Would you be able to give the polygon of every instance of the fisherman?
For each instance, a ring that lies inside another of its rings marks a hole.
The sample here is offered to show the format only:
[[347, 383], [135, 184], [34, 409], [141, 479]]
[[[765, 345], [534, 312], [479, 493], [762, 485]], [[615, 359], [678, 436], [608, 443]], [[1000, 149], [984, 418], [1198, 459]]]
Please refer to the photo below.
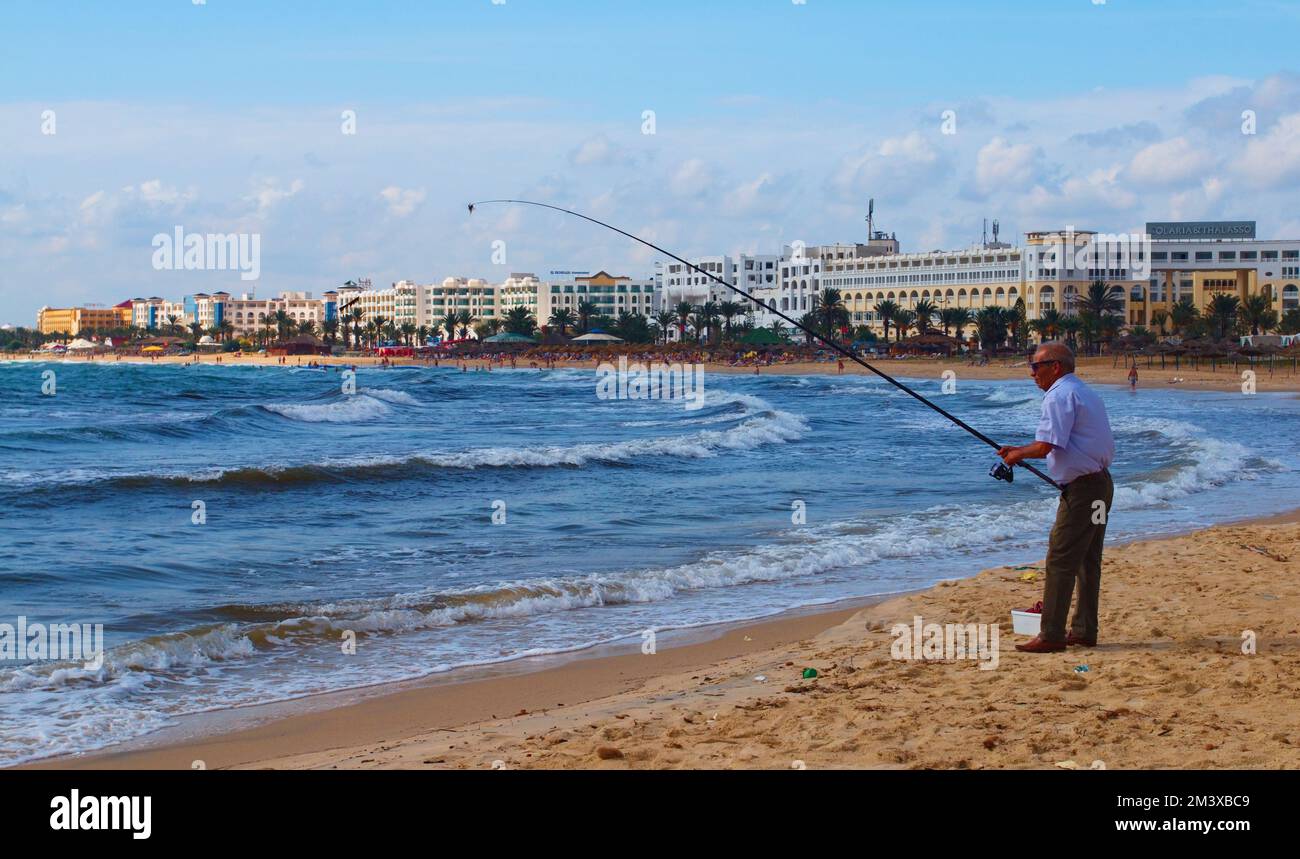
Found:
[[[1104, 405], [1098, 395], [1075, 375], [1075, 355], [1062, 343], [1048, 342], [1039, 346], [1028, 366], [1036, 385], [1046, 392], [1034, 443], [1022, 446], [1002, 446], [997, 453], [1009, 467], [1025, 460], [1046, 457], [1049, 475], [1061, 488], [1061, 496], [1049, 541], [1039, 635], [1015, 648], [1019, 651], [1038, 653], [1063, 651], [1069, 646], [1095, 647], [1097, 641], [1100, 582], [1104, 538], [1114, 490], [1108, 467], [1114, 457], [1114, 440]], [[1078, 598], [1068, 635], [1065, 626], [1076, 585]]]

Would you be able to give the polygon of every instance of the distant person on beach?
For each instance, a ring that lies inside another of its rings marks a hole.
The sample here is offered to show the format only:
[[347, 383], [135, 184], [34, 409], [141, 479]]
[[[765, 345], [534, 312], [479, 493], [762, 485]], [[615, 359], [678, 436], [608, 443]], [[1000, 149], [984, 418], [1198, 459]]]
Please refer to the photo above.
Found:
[[1138, 371], [1135, 363], [1131, 368], [1128, 374], [1128, 379], [1131, 391], [1135, 391], [1138, 379]]
[[[1061, 652], [1071, 645], [1096, 646], [1098, 631], [1098, 607], [1104, 538], [1114, 490], [1108, 467], [1114, 457], [1114, 440], [1105, 407], [1097, 394], [1074, 375], [1075, 355], [1065, 344], [1050, 342], [1040, 345], [1028, 366], [1037, 386], [1046, 392], [1034, 443], [1022, 446], [1002, 446], [997, 453], [1009, 467], [1028, 459], [1046, 457], [1048, 474], [1062, 489], [1056, 517], [1049, 539], [1040, 631], [1037, 636], [1015, 649], [1032, 653]], [[1078, 599], [1068, 635], [1066, 621], [1076, 583]]]

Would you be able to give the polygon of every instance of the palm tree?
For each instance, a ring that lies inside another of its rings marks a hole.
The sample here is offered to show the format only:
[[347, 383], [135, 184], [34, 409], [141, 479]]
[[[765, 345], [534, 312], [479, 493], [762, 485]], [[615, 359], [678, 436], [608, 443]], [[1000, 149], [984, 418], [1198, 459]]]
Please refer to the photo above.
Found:
[[292, 324], [292, 321], [286, 310], [280, 309], [274, 312], [273, 316], [279, 339], [284, 340], [288, 335], [289, 328]]
[[829, 340], [835, 340], [836, 330], [846, 324], [850, 320], [850, 315], [844, 303], [841, 291], [836, 288], [826, 287], [820, 293], [813, 296], [812, 309], [818, 320], [824, 336]]
[[457, 313], [453, 311], [449, 311], [444, 317], [440, 324], [441, 328], [447, 332], [447, 340], [455, 339], [455, 330], [457, 325], [458, 317]]
[[914, 311], [904, 308], [896, 311], [894, 315], [894, 321], [896, 332], [896, 338], [900, 341], [906, 337], [908, 331], [916, 322], [917, 317]]
[[1080, 318], [1076, 315], [1061, 316], [1059, 324], [1059, 330], [1066, 335], [1066, 342], [1073, 348], [1077, 348], [1077, 335], [1082, 326]]
[[1278, 326], [1279, 333], [1286, 334], [1293, 334], [1300, 333], [1300, 308], [1292, 308], [1284, 311]]
[[430, 328], [426, 325], [420, 325], [416, 330], [416, 342], [421, 346], [425, 345], [430, 334]]
[[1234, 325], [1241, 307], [1241, 303], [1237, 296], [1224, 293], [1218, 293], [1213, 296], [1207, 309], [1207, 316], [1213, 326], [1217, 340], [1223, 340]]
[[331, 345], [336, 341], [340, 323], [336, 318], [326, 319], [322, 326], [325, 341]]
[[561, 307], [553, 311], [549, 318], [548, 324], [559, 327], [560, 335], [565, 336], [567, 332], [567, 327], [575, 324], [576, 318], [574, 314], [570, 309]]
[[1060, 312], [1054, 308], [1049, 308], [1043, 311], [1038, 321], [1042, 323], [1042, 328], [1047, 340], [1056, 340], [1062, 330], [1062, 322], [1064, 318]]
[[676, 315], [672, 311], [662, 310], [654, 314], [653, 319], [658, 326], [662, 333], [663, 343], [667, 343], [669, 330], [676, 319]]
[[168, 315], [166, 318], [168, 324], [167, 329], [167, 334], [175, 334], [178, 329], [179, 318], [174, 315]]
[[457, 314], [457, 322], [460, 328], [460, 334], [462, 340], [469, 336], [470, 328], [475, 321], [475, 317], [467, 310], [460, 310]]
[[[974, 317], [970, 310], [966, 308], [955, 307], [947, 309], [948, 317], [949, 321], [953, 327], [953, 336], [961, 341], [965, 338], [965, 328], [974, 323]], [[945, 326], [945, 334], [948, 332]]]
[[803, 332], [806, 339], [806, 345], [811, 345], [813, 338], [812, 331], [815, 331], [819, 323], [819, 316], [814, 310], [803, 314], [798, 320], [799, 324], [808, 330]]
[[890, 324], [900, 311], [900, 307], [892, 300], [882, 300], [877, 302], [873, 309], [876, 314], [881, 320], [884, 326], [885, 342], [888, 345]]
[[582, 334], [588, 333], [589, 325], [589, 321], [591, 317], [599, 314], [599, 307], [595, 303], [588, 300], [581, 300], [577, 306], [577, 311], [579, 322], [579, 327]]
[[1074, 305], [1080, 318], [1080, 330], [1084, 333], [1085, 343], [1085, 350], [1090, 352], [1095, 335], [1101, 332], [1104, 318], [1122, 311], [1124, 306], [1122, 286], [1108, 285], [1102, 280], [1094, 280], [1090, 284], [1086, 292], [1075, 298]]
[[224, 319], [214, 327], [217, 332], [217, 339], [224, 343], [234, 331], [234, 325], [228, 319]]
[[316, 331], [316, 326], [314, 321], [310, 319], [303, 319], [298, 325], [298, 333], [315, 336]]
[[1183, 297], [1171, 307], [1170, 319], [1174, 334], [1180, 334], [1193, 325], [1200, 316], [1200, 312], [1190, 297]]
[[536, 320], [526, 307], [516, 306], [509, 309], [506, 313], [503, 326], [506, 332], [527, 336], [532, 336], [536, 326]]
[[1169, 312], [1163, 309], [1157, 309], [1151, 312], [1150, 319], [1151, 325], [1155, 327], [1157, 335], [1163, 336], [1165, 324], [1169, 319]]
[[719, 305], [711, 301], [706, 301], [697, 310], [697, 314], [702, 322], [705, 335], [706, 342], [712, 344], [717, 343], [718, 337]]
[[932, 302], [927, 299], [922, 299], [917, 302], [913, 309], [916, 317], [916, 325], [920, 334], [927, 334], [932, 326], [933, 317], [937, 314], [938, 309]]
[[727, 341], [731, 340], [732, 319], [737, 316], [742, 314], [745, 310], [744, 306], [737, 302], [728, 300], [718, 303], [718, 312], [724, 322], [724, 334], [723, 339]]
[[196, 321], [187, 325], [195, 341], [200, 339], [203, 333], [203, 326]]
[[1249, 296], [1241, 303], [1240, 312], [1242, 322], [1249, 327], [1251, 335], [1259, 335], [1262, 329], [1266, 331], [1277, 326], [1277, 314], [1271, 309], [1271, 300], [1268, 295], [1261, 293]]
[[357, 346], [360, 335], [360, 329], [362, 321], [364, 317], [364, 312], [358, 308], [353, 308], [348, 312], [348, 317], [353, 335], [353, 348]]
[[675, 313], [679, 330], [679, 337], [681, 342], [685, 342], [685, 332], [694, 309], [688, 302], [682, 301], [675, 306]]
[[374, 349], [377, 330], [377, 327], [373, 319], [366, 322], [364, 327], [366, 340], [368, 348]]
[[999, 307], [983, 307], [975, 315], [975, 325], [980, 344], [980, 348], [986, 352], [994, 351], [1004, 342], [1007, 331], [1007, 318], [1009, 311]]
[[413, 338], [418, 329], [416, 325], [410, 322], [402, 323], [399, 330], [403, 340], [407, 346], [414, 346]]

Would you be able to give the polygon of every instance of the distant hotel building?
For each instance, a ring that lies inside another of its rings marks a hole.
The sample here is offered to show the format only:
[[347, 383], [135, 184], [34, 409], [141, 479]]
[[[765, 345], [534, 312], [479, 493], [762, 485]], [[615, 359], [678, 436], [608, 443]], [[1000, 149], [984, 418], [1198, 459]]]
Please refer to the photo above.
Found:
[[[778, 263], [783, 257], [776, 255], [741, 255], [733, 257], [727, 255], [697, 257], [688, 261], [695, 267], [715, 275], [727, 283], [752, 295], [758, 290], [771, 290], [777, 286]], [[707, 301], [719, 302], [744, 299], [697, 271], [675, 261], [666, 264], [662, 283], [660, 303], [661, 309], [672, 310], [679, 303], [703, 304]]]
[[591, 276], [578, 276], [568, 280], [541, 284], [538, 299], [538, 325], [547, 325], [552, 311], [563, 308], [571, 310], [576, 318], [579, 305], [585, 301], [595, 305], [597, 315], [605, 315], [616, 319], [623, 312], [649, 317], [654, 311], [656, 303], [655, 283], [653, 279], [637, 280], [624, 276], [613, 276], [602, 270]]
[[266, 327], [265, 320], [282, 310], [296, 323], [311, 320], [319, 329], [331, 310], [334, 292], [328, 291], [323, 299], [314, 299], [310, 292], [281, 292], [277, 298], [258, 299], [251, 293], [243, 293], [237, 300], [224, 291], [210, 294], [200, 293], [184, 297], [181, 302], [169, 302], [157, 297], [146, 299], [138, 298], [130, 300], [131, 324], [142, 329], [159, 332], [166, 331], [175, 319], [177, 325], [187, 328], [196, 322], [206, 329], [230, 322], [235, 336], [250, 337], [260, 328]]
[[498, 316], [499, 308], [497, 298], [499, 288], [483, 279], [448, 277], [438, 285], [427, 285], [422, 288], [422, 299], [419, 325], [438, 327], [449, 314], [465, 311], [475, 320], [482, 320]]
[[75, 337], [81, 333], [124, 328], [132, 324], [131, 308], [128, 301], [112, 307], [88, 306], [72, 308], [57, 308], [43, 307], [38, 311], [37, 330], [43, 334], [53, 334], [60, 333]]
[[1130, 290], [1128, 322], [1146, 326], [1152, 312], [1158, 309], [1168, 310], [1180, 298], [1189, 297], [1197, 307], [1205, 307], [1216, 293], [1230, 293], [1244, 300], [1248, 295], [1267, 294], [1278, 314], [1300, 307], [1300, 240], [1260, 240], [1255, 238], [1255, 222], [1204, 222], [1148, 223], [1146, 232], [1152, 236], [1150, 282]]
[[[854, 324], [865, 324], [882, 333], [884, 328], [874, 309], [878, 301], [889, 300], [908, 310], [924, 299], [939, 308], [960, 307], [975, 313], [983, 307], [1012, 307], [1023, 298], [1027, 317], [1034, 320], [1050, 309], [1067, 314], [1075, 312], [1075, 299], [1099, 279], [1121, 292], [1126, 325], [1149, 325], [1153, 310], [1168, 310], [1185, 295], [1202, 311], [1216, 293], [1228, 292], [1243, 300], [1251, 294], [1267, 293], [1280, 313], [1300, 305], [1300, 240], [1264, 241], [1254, 239], [1254, 222], [1226, 223], [1147, 225], [1150, 242], [1091, 231], [1059, 230], [1027, 233], [1024, 248], [995, 241], [956, 251], [899, 253], [896, 248], [837, 245], [808, 248], [801, 259], [782, 254], [778, 309], [796, 319], [813, 308], [812, 297], [825, 286], [839, 289]], [[1189, 237], [1176, 237], [1180, 227], [1193, 231]]]

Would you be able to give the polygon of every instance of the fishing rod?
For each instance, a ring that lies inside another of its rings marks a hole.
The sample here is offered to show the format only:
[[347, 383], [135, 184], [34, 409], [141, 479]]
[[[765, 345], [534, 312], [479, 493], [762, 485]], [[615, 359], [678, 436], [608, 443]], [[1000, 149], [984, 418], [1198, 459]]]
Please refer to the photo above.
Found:
[[[580, 218], [618, 233], [669, 257], [725, 287], [780, 318], [801, 331], [863, 367], [941, 415], [981, 441], [996, 449], [1002, 447], [997, 442], [909, 387], [861, 358], [854, 352], [829, 339], [772, 307], [768, 307], [748, 293], [676, 255], [648, 241], [617, 227], [581, 213], [550, 204], [518, 199], [496, 199], [479, 201], [468, 204], [469, 215], [473, 213], [476, 206], [487, 204], [520, 204], [545, 208]], [[1013, 470], [1000, 462], [989, 473], [996, 478], [1012, 483]], [[1061, 488], [1053, 479], [1032, 465], [1022, 462], [1018, 464], [1056, 489]]]

